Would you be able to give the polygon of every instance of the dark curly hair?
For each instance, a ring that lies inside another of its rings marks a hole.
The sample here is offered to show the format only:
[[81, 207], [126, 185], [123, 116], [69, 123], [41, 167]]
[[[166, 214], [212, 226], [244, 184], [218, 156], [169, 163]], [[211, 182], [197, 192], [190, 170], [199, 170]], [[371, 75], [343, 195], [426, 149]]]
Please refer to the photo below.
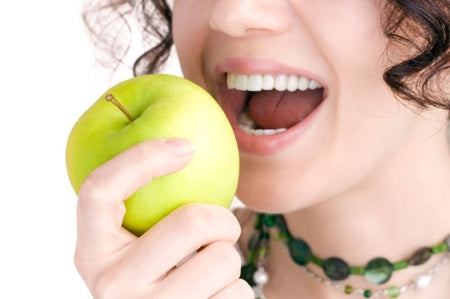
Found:
[[[400, 45], [405, 53], [414, 53], [400, 62], [388, 67], [384, 74], [384, 80], [394, 93], [404, 100], [420, 108], [435, 107], [450, 110], [450, 53], [449, 49], [450, 41], [449, 25], [450, 21], [450, 0], [386, 0], [382, 16], [385, 35], [390, 39], [391, 44]], [[129, 37], [131, 32], [130, 19], [131, 14], [137, 22], [139, 30], [143, 33], [144, 41], [150, 48], [137, 58], [133, 66], [133, 72], [135, 76], [159, 71], [168, 58], [173, 44], [172, 31], [172, 13], [169, 5], [166, 0], [92, 0], [86, 3], [83, 12], [83, 19], [97, 47], [100, 51], [103, 63], [111, 64], [120, 63], [129, 49]], [[106, 57], [113, 59], [107, 62]]]

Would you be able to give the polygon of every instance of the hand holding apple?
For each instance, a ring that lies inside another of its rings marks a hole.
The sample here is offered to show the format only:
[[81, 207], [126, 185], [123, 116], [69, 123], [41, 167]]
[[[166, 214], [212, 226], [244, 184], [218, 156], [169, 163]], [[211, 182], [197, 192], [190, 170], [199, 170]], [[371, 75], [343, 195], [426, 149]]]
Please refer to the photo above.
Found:
[[187, 138], [195, 145], [194, 155], [191, 162], [181, 171], [152, 180], [149, 184], [139, 189], [125, 201], [126, 211], [123, 221], [123, 226], [136, 235], [140, 235], [169, 213], [179, 207], [189, 202], [213, 203], [228, 207], [236, 190], [239, 170], [239, 158], [237, 146], [232, 129], [220, 107], [208, 93], [190, 81], [172, 75], [145, 75], [122, 82], [113, 87], [103, 95], [82, 115], [73, 128], [68, 139], [66, 151], [66, 161], [69, 177], [73, 187], [77, 193], [85, 178], [96, 168], [128, 148], [146, 140], [161, 138]]

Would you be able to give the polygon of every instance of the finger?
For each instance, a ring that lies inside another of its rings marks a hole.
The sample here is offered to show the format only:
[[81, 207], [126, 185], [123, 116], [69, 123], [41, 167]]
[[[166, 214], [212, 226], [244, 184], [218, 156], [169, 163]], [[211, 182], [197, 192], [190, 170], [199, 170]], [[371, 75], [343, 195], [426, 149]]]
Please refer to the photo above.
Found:
[[238, 221], [230, 211], [225, 208], [216, 205], [206, 204], [188, 204], [176, 210], [163, 219], [133, 243], [132, 247], [128, 251], [126, 268], [124, 271], [134, 272], [142, 284], [148, 284], [149, 281], [153, 281], [158, 279], [190, 254], [202, 247], [213, 242], [220, 241], [226, 242], [233, 245], [237, 240], [240, 234], [240, 227]]
[[123, 202], [138, 189], [150, 182], [154, 178], [177, 171], [186, 165], [192, 157], [192, 148], [187, 140], [181, 139], [157, 139], [143, 142], [126, 150], [92, 172], [83, 183], [80, 189], [78, 204], [78, 243], [86, 243], [95, 250], [111, 243], [110, 241], [119, 238], [125, 231], [121, 226], [125, 210]]
[[223, 289], [211, 297], [209, 298], [212, 299], [227, 299], [231, 298], [248, 299], [253, 299], [255, 298], [255, 294], [253, 290], [249, 284], [245, 281], [241, 279], [237, 279], [239, 280], [236, 280], [231, 284], [227, 286]]
[[231, 243], [219, 241], [210, 244], [203, 249], [179, 267], [174, 270], [158, 284], [157, 288], [164, 290], [165, 294], [169, 292], [169, 298], [180, 298], [182, 295], [189, 294], [189, 298], [208, 298], [215, 294], [239, 278], [240, 272], [241, 259], [239, 254]]

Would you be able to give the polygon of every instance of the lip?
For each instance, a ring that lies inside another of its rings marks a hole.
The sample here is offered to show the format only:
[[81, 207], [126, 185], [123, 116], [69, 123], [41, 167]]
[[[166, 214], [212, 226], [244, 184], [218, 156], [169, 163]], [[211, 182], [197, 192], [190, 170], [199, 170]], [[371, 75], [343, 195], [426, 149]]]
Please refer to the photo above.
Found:
[[[323, 106], [328, 94], [328, 90], [321, 78], [309, 71], [303, 70], [270, 60], [247, 59], [239, 58], [234, 58], [222, 61], [217, 66], [215, 70], [215, 78], [218, 87], [216, 97], [216, 99], [228, 118], [232, 127], [240, 149], [247, 153], [257, 155], [271, 155], [282, 151], [299, 139], [307, 130]], [[238, 124], [238, 119], [236, 110], [243, 105], [242, 92], [228, 89], [226, 83], [226, 73], [253, 74], [293, 74], [306, 77], [317, 81], [324, 87], [324, 96], [323, 100], [305, 119], [281, 133], [270, 135], [256, 136], [248, 134], [241, 129]]]

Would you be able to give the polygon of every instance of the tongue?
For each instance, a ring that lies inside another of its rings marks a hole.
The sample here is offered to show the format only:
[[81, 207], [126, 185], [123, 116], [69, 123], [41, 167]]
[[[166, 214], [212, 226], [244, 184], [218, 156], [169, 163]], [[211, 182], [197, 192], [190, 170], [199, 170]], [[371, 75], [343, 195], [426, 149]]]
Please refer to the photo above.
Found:
[[302, 120], [321, 103], [322, 97], [323, 89], [315, 89], [317, 90], [298, 91], [292, 92], [268, 91], [264, 91], [253, 94], [249, 101], [248, 112], [252, 120], [254, 121], [258, 128], [266, 129], [289, 128]]

